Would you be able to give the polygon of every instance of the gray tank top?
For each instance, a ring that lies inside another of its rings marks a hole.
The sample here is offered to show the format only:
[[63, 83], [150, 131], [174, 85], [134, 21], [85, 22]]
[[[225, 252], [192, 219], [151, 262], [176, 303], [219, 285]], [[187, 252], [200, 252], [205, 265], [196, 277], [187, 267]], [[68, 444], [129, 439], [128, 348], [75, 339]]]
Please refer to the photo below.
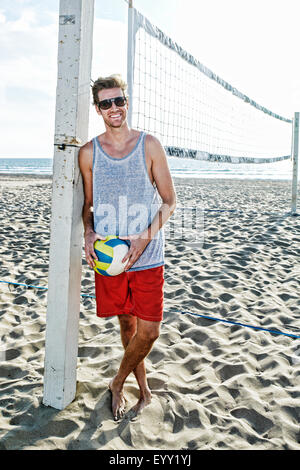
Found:
[[[156, 187], [152, 185], [147, 170], [145, 156], [145, 132], [141, 132], [134, 148], [129, 154], [121, 158], [113, 158], [104, 151], [97, 137], [93, 138], [93, 201], [94, 231], [103, 236], [113, 235], [122, 236], [137, 234], [143, 231], [150, 225], [162, 202]], [[128, 271], [142, 270], [164, 265], [164, 231], [162, 227], [147, 246], [142, 254]]]

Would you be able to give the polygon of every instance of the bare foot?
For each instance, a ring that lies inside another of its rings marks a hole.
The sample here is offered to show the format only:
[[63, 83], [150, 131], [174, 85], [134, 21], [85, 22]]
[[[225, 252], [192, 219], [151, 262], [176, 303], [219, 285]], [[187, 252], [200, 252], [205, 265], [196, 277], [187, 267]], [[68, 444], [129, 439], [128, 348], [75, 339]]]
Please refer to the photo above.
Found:
[[148, 391], [143, 392], [140, 397], [138, 401], [134, 407], [132, 408], [132, 412], [133, 412], [135, 417], [142, 412], [142, 411], [145, 407], [151, 403], [152, 396], [150, 390], [146, 390]]
[[114, 418], [115, 422], [116, 421], [124, 416], [125, 412], [126, 404], [127, 402], [122, 390], [119, 389], [114, 386], [114, 380], [113, 378], [109, 384], [109, 388], [112, 394], [112, 410]]

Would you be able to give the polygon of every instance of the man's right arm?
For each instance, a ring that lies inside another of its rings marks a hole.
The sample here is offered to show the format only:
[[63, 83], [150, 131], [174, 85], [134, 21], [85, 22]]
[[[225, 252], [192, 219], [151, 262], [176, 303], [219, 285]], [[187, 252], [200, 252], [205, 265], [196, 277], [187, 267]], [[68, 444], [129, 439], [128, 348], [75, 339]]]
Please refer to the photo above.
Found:
[[93, 204], [93, 184], [92, 165], [93, 155], [92, 142], [87, 142], [84, 146], [80, 148], [79, 155], [79, 165], [83, 180], [84, 194], [84, 202], [82, 214], [83, 221], [84, 227], [84, 234], [94, 231], [93, 224], [93, 214], [92, 210]]
[[86, 259], [90, 267], [94, 268], [94, 259], [98, 259], [94, 251], [94, 244], [97, 239], [103, 239], [106, 237], [102, 237], [94, 232], [93, 211], [93, 175], [92, 171], [93, 159], [93, 146], [92, 142], [87, 142], [84, 146], [80, 148], [79, 155], [79, 167], [83, 178], [84, 198], [84, 203], [82, 212], [82, 216], [84, 228], [85, 250]]

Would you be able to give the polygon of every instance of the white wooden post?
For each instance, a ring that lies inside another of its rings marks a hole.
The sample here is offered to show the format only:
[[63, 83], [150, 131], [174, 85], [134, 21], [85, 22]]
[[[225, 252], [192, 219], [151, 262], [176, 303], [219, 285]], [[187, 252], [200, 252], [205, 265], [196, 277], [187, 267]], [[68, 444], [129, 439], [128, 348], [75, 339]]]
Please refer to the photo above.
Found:
[[294, 112], [293, 129], [293, 138], [292, 159], [293, 171], [292, 184], [292, 205], [291, 210], [292, 214], [297, 214], [297, 202], [298, 180], [298, 164], [299, 142], [299, 112]]
[[132, 126], [132, 120], [133, 98], [133, 84], [134, 62], [134, 42], [135, 38], [134, 29], [134, 17], [133, 0], [129, 0], [128, 9], [128, 32], [127, 55], [127, 88], [129, 99], [129, 107], [127, 121], [128, 119], [128, 124], [131, 129]]
[[78, 346], [78, 330], [80, 305], [82, 247], [82, 224], [83, 188], [78, 162], [78, 148], [88, 140], [88, 126], [90, 95], [90, 84], [94, 6], [94, 0], [60, 0], [58, 56], [58, 75], [57, 82], [53, 176], [49, 274], [48, 283], [48, 299], [46, 325], [45, 363], [44, 378], [44, 391], [43, 404], [62, 410], [74, 399], [76, 391], [76, 373]]

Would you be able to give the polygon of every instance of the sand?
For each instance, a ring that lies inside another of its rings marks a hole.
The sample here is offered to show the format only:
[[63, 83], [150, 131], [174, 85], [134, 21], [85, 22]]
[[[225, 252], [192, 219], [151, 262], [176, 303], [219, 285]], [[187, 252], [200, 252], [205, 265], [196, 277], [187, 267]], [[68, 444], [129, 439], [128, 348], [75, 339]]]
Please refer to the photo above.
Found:
[[[152, 402], [137, 419], [131, 420], [129, 415], [118, 422], [113, 421], [110, 405], [111, 397], [106, 385], [116, 372], [123, 354], [117, 318], [105, 319], [96, 318], [94, 298], [81, 298], [76, 399], [62, 411], [42, 405], [45, 331], [47, 291], [0, 283], [0, 450], [95, 449], [139, 450], [143, 449], [236, 450], [267, 450], [300, 449], [300, 344], [298, 339], [197, 317], [191, 312], [300, 335], [299, 315], [300, 309], [299, 291], [300, 217], [290, 216], [290, 183], [282, 181], [175, 179], [179, 207], [204, 207], [204, 243], [200, 242], [201, 212], [197, 216], [196, 223], [199, 236], [195, 238], [195, 228], [186, 228], [182, 238], [166, 238], [165, 295], [165, 312], [160, 335], [146, 361], [149, 383], [153, 396]], [[47, 287], [50, 216], [51, 212], [51, 178], [0, 175], [1, 204], [0, 280]], [[94, 296], [93, 273], [83, 260], [82, 292]], [[126, 381], [125, 390], [131, 408], [137, 401], [139, 391], [132, 374]]]

